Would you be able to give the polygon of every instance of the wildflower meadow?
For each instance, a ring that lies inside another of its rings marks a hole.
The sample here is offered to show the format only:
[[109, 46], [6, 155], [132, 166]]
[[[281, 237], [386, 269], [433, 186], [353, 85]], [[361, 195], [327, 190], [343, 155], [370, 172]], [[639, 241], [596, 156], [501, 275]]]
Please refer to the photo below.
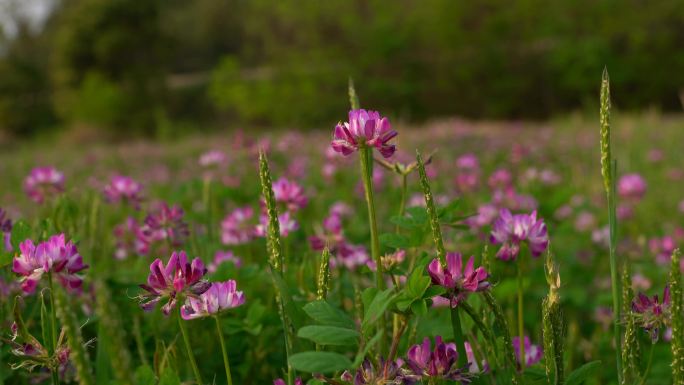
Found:
[[608, 71], [596, 74], [596, 92], [600, 99], [591, 118], [576, 116], [539, 123], [474, 122], [446, 119], [411, 127], [363, 102], [364, 83], [349, 82], [349, 95], [328, 95], [349, 102], [349, 110], [324, 127], [305, 133], [294, 130], [264, 131], [237, 130], [174, 142], [124, 142], [82, 147], [45, 142], [28, 144], [0, 154], [0, 384], [150, 385], [211, 384], [338, 385], [437, 384], [528, 385], [684, 384], [684, 320], [681, 245], [684, 241], [683, 119], [656, 114], [623, 115], [612, 109]]

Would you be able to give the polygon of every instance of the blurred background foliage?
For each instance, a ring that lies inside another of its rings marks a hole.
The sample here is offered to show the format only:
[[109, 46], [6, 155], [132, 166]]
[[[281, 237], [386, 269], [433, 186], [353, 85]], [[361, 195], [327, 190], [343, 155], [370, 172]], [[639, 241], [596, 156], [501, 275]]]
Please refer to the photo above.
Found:
[[[681, 111], [680, 93], [684, 86], [684, 1], [678, 0], [645, 1], [641, 0], [583, 0], [551, 2], [536, 0], [492, 0], [462, 1], [446, 0], [348, 1], [192, 0], [1, 0], [5, 34], [0, 42], [0, 138], [20, 137], [72, 127], [84, 127], [86, 132], [109, 133], [110, 137], [164, 136], [241, 124], [264, 127], [321, 127], [343, 118], [347, 107], [346, 86], [349, 75], [355, 79], [364, 105], [408, 121], [421, 121], [430, 117], [456, 115], [477, 118], [514, 118], [535, 119], [596, 106], [598, 78], [604, 65], [609, 68], [617, 107], [624, 109], [656, 108], [665, 111]], [[20, 10], [28, 3], [39, 3], [50, 10], [40, 24]]]

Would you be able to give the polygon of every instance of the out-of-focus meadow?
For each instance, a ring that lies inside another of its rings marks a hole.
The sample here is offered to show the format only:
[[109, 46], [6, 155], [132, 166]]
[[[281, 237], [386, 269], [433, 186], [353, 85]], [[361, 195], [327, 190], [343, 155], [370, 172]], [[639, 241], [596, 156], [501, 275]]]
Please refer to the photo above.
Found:
[[[642, 2], [428, 1], [271, 1], [5, 0], [0, 13], [4, 34], [0, 48], [0, 384], [66, 383], [123, 385], [238, 384], [312, 385], [563, 384], [683, 384], [684, 378], [681, 270], [674, 250], [684, 243], [684, 38], [684, 4], [680, 1]], [[454, 262], [455, 252], [474, 257], [475, 266]], [[600, 78], [605, 67], [610, 71], [611, 103], [607, 103], [607, 77]], [[380, 112], [378, 116], [357, 111], [355, 91], [363, 108]], [[617, 159], [615, 175], [604, 167]], [[611, 239], [609, 217], [618, 225]], [[613, 215], [606, 197], [616, 198]], [[610, 125], [610, 152], [605, 140]]]

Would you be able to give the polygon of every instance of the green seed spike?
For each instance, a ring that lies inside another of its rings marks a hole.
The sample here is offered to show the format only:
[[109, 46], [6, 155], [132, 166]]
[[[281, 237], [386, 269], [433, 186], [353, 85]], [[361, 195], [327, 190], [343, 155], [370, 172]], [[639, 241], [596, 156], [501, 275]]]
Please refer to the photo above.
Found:
[[549, 293], [542, 303], [543, 341], [547, 359], [545, 359], [546, 373], [549, 381], [556, 385], [562, 384], [564, 375], [563, 345], [564, 337], [564, 326], [562, 312], [560, 306], [560, 294], [559, 294], [561, 282], [559, 268], [555, 262], [549, 248], [546, 255], [545, 268], [546, 279], [549, 286]]
[[670, 276], [671, 308], [672, 320], [671, 319], [672, 333], [672, 340], [671, 344], [672, 356], [672, 365], [671, 363], [673, 382], [675, 384], [680, 384], [684, 383], [684, 329], [682, 276], [680, 268], [680, 262], [681, 254], [679, 249], [676, 249], [672, 256], [672, 262]]
[[438, 256], [442, 264], [445, 264], [446, 253], [444, 245], [440, 226], [428, 178], [426, 174], [425, 167], [421, 153], [417, 149], [416, 156], [421, 186], [423, 190], [427, 209], [427, 213], [429, 218], [434, 242], [436, 247]]
[[269, 261], [273, 269], [282, 273], [283, 262], [279, 224], [277, 211], [274, 193], [272, 187], [272, 180], [266, 155], [261, 149], [259, 152], [259, 173], [262, 189], [262, 193], [266, 204], [268, 219], [267, 243], [269, 254]]
[[93, 378], [92, 371], [79, 325], [74, 311], [74, 307], [70, 306], [68, 298], [62, 289], [54, 290], [57, 315], [61, 322], [67, 338], [67, 343], [70, 350], [70, 358], [76, 369], [77, 382], [81, 385], [94, 385], [95, 382]]
[[610, 111], [611, 107], [610, 94], [610, 88], [608, 70], [604, 68], [602, 76], [600, 95], [600, 135], [601, 157], [601, 170], [604, 182], [604, 186], [607, 193], [609, 190], [611, 185], [611, 181], [613, 177], [611, 170], [611, 142], [610, 119]]
[[638, 328], [636, 327], [635, 320], [631, 313], [631, 309], [630, 305], [633, 298], [633, 293], [631, 281], [631, 273], [629, 264], [626, 261], [623, 266], [621, 279], [622, 285], [622, 314], [624, 318], [625, 329], [621, 354], [623, 364], [621, 385], [627, 385], [632, 383], [640, 378], [640, 346], [638, 340]]
[[325, 247], [322, 253], [319, 268], [317, 286], [317, 300], [325, 300], [329, 289], [330, 273], [329, 263], [330, 255], [328, 247]]
[[348, 90], [351, 109], [359, 109], [360, 107], [359, 99], [355, 89], [353, 80], [350, 76], [349, 78], [348, 85]]

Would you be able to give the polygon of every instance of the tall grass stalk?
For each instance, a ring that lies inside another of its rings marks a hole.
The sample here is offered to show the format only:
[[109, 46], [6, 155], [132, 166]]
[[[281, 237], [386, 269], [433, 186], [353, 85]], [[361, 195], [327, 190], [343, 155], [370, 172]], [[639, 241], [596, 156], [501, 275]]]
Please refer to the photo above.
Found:
[[[443, 266], [446, 262], [446, 251], [444, 246], [442, 234], [438, 216], [431, 191], [428, 177], [425, 170], [425, 165], [421, 153], [417, 150], [416, 156], [421, 185], [424, 195], [428, 215], [432, 232], [433, 240], [437, 250], [438, 258]], [[459, 312], [459, 307], [450, 307], [450, 314], [453, 334], [459, 356], [458, 361], [459, 366], [463, 367], [467, 364], [467, 360], [461, 323]]]
[[622, 275], [622, 317], [625, 325], [624, 332], [623, 343], [621, 351], [622, 363], [622, 374], [621, 385], [628, 385], [633, 383], [641, 376], [639, 367], [640, 357], [640, 347], [638, 339], [638, 329], [635, 319], [631, 313], [630, 305], [633, 298], [633, 291], [631, 285], [630, 265], [626, 261], [623, 266]]
[[619, 382], [622, 383], [621, 335], [620, 316], [620, 293], [617, 267], [618, 263], [616, 254], [617, 236], [616, 196], [616, 180], [617, 162], [612, 158], [610, 112], [611, 108], [609, 75], [607, 69], [603, 70], [600, 94], [600, 136], [601, 158], [601, 168], [604, 185], [606, 191], [609, 213], [609, 252], [611, 279], [611, 290], [613, 302], [613, 321], [615, 352], [618, 377]]
[[272, 182], [268, 160], [264, 152], [260, 150], [259, 157], [259, 174], [263, 197], [265, 201], [268, 216], [267, 245], [272, 277], [276, 294], [276, 300], [285, 338], [285, 346], [287, 365], [287, 371], [288, 385], [293, 385], [295, 376], [294, 370], [289, 359], [292, 353], [293, 345], [293, 339], [292, 328], [283, 303], [283, 294], [277, 282], [282, 280], [283, 266], [283, 257], [279, 223], [274, 192], [273, 193]]

